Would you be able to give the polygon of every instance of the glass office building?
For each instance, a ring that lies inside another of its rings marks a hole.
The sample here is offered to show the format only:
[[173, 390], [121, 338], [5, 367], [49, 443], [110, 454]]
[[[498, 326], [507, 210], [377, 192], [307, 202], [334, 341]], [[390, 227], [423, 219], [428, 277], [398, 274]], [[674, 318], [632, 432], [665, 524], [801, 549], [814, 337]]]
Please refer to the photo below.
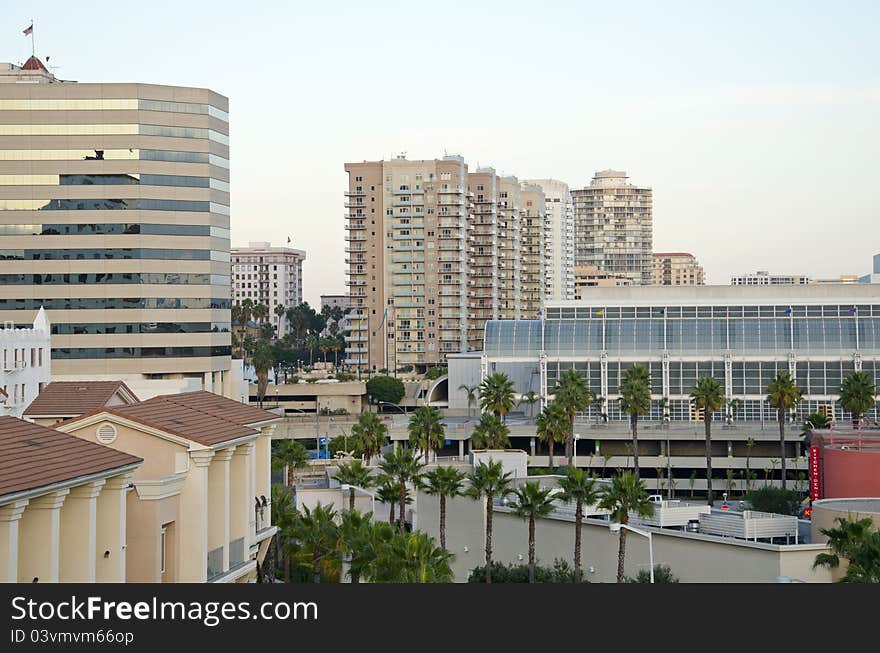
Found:
[[[649, 420], [662, 420], [665, 410], [672, 421], [689, 421], [697, 418], [688, 395], [700, 376], [712, 376], [723, 386], [727, 399], [743, 401], [735, 420], [775, 420], [775, 411], [765, 401], [767, 385], [778, 372], [789, 371], [805, 396], [797, 410], [798, 416], [828, 406], [838, 419], [846, 417], [836, 402], [843, 377], [856, 370], [865, 370], [880, 384], [880, 284], [816, 286], [745, 287], [709, 286], [686, 288], [629, 287], [592, 289], [589, 300], [553, 303], [545, 307], [541, 320], [488, 322], [485, 336], [482, 374], [494, 369], [507, 372], [515, 381], [519, 393], [531, 389], [547, 397], [561, 374], [570, 367], [581, 372], [597, 395], [605, 399], [604, 411], [611, 421], [624, 419], [619, 407], [618, 385], [623, 371], [639, 363], [650, 370], [653, 400]], [[591, 417], [603, 411], [599, 403], [587, 409]], [[877, 419], [876, 407], [868, 417]]]
[[79, 378], [101, 375], [113, 378], [194, 379], [210, 390], [225, 390], [230, 366], [230, 270], [229, 131], [227, 98], [207, 89], [132, 83], [71, 83], [56, 79], [35, 57], [22, 66], [0, 65], [0, 320], [27, 323], [43, 305], [52, 325], [52, 374]]

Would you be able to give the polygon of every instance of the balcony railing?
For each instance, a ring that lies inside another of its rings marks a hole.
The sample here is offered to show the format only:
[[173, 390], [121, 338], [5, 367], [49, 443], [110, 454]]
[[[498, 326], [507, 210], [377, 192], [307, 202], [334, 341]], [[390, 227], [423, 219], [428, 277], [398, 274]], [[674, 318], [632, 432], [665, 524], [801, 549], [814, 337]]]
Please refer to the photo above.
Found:
[[243, 537], [229, 542], [229, 564], [230, 568], [244, 563], [245, 559], [245, 540]]
[[208, 552], [207, 557], [207, 579], [210, 580], [215, 577], [220, 575], [224, 572], [223, 565], [223, 547], [221, 546]]

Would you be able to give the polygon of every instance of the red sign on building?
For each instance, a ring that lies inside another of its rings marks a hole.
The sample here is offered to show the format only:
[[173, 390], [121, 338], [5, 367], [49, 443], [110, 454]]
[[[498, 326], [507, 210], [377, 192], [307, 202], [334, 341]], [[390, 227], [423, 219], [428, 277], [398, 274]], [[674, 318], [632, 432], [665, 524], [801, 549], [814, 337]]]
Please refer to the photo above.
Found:
[[810, 468], [810, 478], [811, 500], [814, 501], [821, 498], [821, 478], [820, 455], [820, 447], [815, 445], [810, 447], [810, 458], [809, 462]]

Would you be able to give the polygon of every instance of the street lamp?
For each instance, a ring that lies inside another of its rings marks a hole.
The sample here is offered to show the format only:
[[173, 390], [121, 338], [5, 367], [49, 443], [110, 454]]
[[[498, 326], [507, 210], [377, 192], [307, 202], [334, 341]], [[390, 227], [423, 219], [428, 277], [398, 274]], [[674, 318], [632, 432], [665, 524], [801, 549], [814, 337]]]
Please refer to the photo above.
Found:
[[613, 522], [609, 524], [609, 528], [612, 533], [619, 533], [623, 529], [630, 531], [647, 538], [649, 545], [650, 579], [650, 583], [654, 584], [654, 570], [652, 533], [648, 531], [644, 531], [624, 524]]
[[577, 443], [581, 436], [580, 434], [575, 433], [573, 436], [573, 445], [574, 453], [572, 462], [572, 466], [576, 467], [577, 447]]

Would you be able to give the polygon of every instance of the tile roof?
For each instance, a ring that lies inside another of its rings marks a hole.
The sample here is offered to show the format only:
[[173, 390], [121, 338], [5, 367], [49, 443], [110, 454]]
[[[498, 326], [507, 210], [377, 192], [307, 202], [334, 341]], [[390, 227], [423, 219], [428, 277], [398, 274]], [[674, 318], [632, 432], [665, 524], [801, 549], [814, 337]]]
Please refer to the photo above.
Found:
[[84, 439], [9, 416], [2, 416], [0, 420], [0, 499], [5, 496], [54, 484], [139, 463], [142, 459]]
[[165, 401], [170, 402], [196, 410], [242, 425], [252, 425], [273, 420], [281, 420], [280, 416], [265, 410], [236, 401], [223, 396], [204, 391], [195, 391], [186, 393], [157, 396], [142, 403]]
[[30, 417], [47, 416], [75, 416], [90, 412], [107, 405], [118, 390], [123, 389], [137, 400], [136, 396], [123, 381], [81, 381], [59, 382], [55, 381], [48, 384], [25, 410], [23, 414]]

